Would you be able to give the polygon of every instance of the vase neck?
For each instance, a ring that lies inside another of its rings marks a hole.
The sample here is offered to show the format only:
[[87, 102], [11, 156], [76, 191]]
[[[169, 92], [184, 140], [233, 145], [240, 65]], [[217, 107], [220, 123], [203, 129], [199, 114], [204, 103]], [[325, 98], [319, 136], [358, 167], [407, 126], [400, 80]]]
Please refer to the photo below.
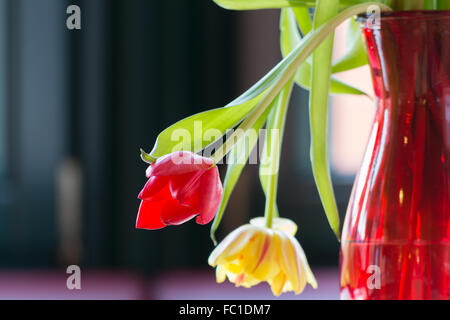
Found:
[[378, 99], [429, 99], [432, 94], [435, 100], [444, 106], [450, 104], [450, 15], [450, 11], [419, 11], [417, 12], [397, 12], [382, 17], [378, 28], [363, 27], [366, 38], [369, 60], [372, 71], [375, 93]]

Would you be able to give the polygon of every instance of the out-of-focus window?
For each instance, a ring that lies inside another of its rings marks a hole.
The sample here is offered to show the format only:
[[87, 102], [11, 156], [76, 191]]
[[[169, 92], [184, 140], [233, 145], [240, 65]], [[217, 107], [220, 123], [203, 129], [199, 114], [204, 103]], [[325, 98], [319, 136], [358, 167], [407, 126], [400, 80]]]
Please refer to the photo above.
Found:
[[[369, 98], [365, 96], [343, 95], [337, 95], [332, 97], [331, 101], [330, 116], [330, 152], [331, 168], [334, 174], [338, 178], [336, 182], [341, 183], [350, 183], [355, 175], [358, 171], [361, 163], [371, 128], [375, 109], [374, 102]], [[369, 67], [365, 66], [351, 71], [341, 73], [337, 75], [339, 79], [351, 84], [373, 96], [373, 92]], [[344, 24], [337, 30], [335, 38], [335, 56], [338, 57], [345, 53], [346, 47], [345, 37], [346, 37], [347, 24]]]
[[7, 17], [5, 13], [6, 9], [6, 0], [0, 0], [0, 179], [4, 180], [7, 170], [6, 158], [7, 148], [7, 125], [6, 98], [7, 94], [6, 85], [6, 48], [6, 38], [7, 22], [6, 24]]
[[[8, 129], [7, 96], [8, 92], [7, 85], [7, 65], [6, 61], [7, 49], [7, 16], [6, 12], [7, 0], [0, 0], [0, 243], [6, 243], [7, 232], [8, 228], [8, 212], [10, 200], [9, 194], [10, 195], [7, 181], [8, 177], [7, 159], [8, 143]], [[0, 252], [2, 247], [0, 244]]]

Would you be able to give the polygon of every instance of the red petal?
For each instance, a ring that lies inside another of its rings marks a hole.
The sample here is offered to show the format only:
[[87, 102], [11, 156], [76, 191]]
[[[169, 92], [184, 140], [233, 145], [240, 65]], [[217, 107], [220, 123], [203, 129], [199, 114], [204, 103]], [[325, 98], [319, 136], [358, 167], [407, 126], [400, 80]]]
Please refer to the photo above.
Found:
[[197, 214], [193, 208], [181, 205], [175, 200], [165, 202], [163, 209], [162, 207], [161, 220], [167, 225], [179, 225], [183, 223], [188, 221], [196, 216]]
[[141, 201], [136, 222], [136, 228], [141, 229], [148, 229], [152, 230], [164, 228], [166, 225], [162, 221], [160, 217], [165, 201], [150, 202], [148, 201]]
[[152, 174], [159, 176], [169, 176], [183, 174], [201, 170], [206, 170], [211, 167], [212, 167], [214, 163], [212, 159], [200, 156], [191, 152], [183, 151], [172, 153], [158, 159], [152, 166]]
[[172, 176], [170, 179], [170, 188], [172, 197], [180, 202], [180, 204], [198, 208], [198, 190], [200, 183], [200, 179], [202, 175], [205, 171], [196, 171], [196, 172], [180, 175]]
[[142, 190], [138, 196], [139, 199], [148, 201], [153, 200], [154, 196], [159, 192], [168, 184], [169, 180], [167, 177], [152, 176], [149, 179]]
[[203, 225], [208, 224], [214, 217], [219, 207], [221, 201], [222, 193], [222, 184], [220, 179], [219, 172], [217, 166], [214, 167], [203, 174], [200, 181], [199, 192], [199, 215], [196, 219], [196, 222]]

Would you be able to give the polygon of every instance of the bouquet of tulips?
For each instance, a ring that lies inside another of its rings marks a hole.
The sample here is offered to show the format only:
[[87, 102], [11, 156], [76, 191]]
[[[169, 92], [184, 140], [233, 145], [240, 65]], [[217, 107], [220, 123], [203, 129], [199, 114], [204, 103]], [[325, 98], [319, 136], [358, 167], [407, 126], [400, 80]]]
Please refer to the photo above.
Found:
[[[267, 132], [261, 162], [260, 181], [266, 196], [265, 212], [264, 217], [255, 219], [231, 233], [218, 245], [209, 258], [209, 264], [216, 268], [218, 282], [223, 282], [227, 278], [238, 286], [250, 287], [264, 281], [269, 283], [275, 296], [287, 291], [302, 292], [307, 283], [315, 288], [317, 284], [301, 246], [295, 238], [297, 227], [294, 222], [281, 218], [276, 205], [279, 161], [286, 115], [293, 86], [298, 85], [310, 91], [311, 162], [314, 176], [323, 207], [332, 230], [339, 237], [340, 222], [329, 171], [327, 152], [328, 101], [330, 94], [366, 94], [356, 88], [335, 78], [334, 74], [360, 67], [368, 63], [367, 56], [359, 25], [352, 17], [364, 13], [375, 22], [383, 11], [402, 10], [431, 10], [450, 9], [450, 0], [383, 0], [370, 2], [361, 0], [214, 0], [217, 4], [227, 9], [240, 10], [281, 8], [280, 31], [280, 41], [283, 60], [251, 88], [224, 107], [211, 110], [194, 115], [177, 122], [160, 133], [150, 154], [141, 150], [141, 158], [150, 165], [146, 172], [148, 181], [139, 196], [141, 200], [136, 227], [143, 229], [158, 229], [171, 225], [179, 225], [195, 217], [197, 223], [205, 225], [214, 220], [211, 229], [211, 239], [217, 244], [214, 234], [220, 223], [235, 185], [259, 137], [258, 133], [264, 126]], [[346, 53], [336, 61], [332, 61], [334, 31], [340, 24], [350, 19]], [[223, 186], [216, 165], [222, 163], [225, 157], [228, 168]]]

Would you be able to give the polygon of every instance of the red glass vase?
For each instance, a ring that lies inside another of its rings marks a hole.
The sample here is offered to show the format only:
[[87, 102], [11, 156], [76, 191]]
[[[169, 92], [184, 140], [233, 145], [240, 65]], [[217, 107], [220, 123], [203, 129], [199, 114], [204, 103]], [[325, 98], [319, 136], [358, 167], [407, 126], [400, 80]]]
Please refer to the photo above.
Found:
[[341, 299], [450, 299], [450, 11], [414, 11], [383, 14], [377, 27], [371, 27], [362, 19], [372, 73], [377, 105], [377, 110], [365, 157], [354, 186], [344, 225], [341, 246]]

